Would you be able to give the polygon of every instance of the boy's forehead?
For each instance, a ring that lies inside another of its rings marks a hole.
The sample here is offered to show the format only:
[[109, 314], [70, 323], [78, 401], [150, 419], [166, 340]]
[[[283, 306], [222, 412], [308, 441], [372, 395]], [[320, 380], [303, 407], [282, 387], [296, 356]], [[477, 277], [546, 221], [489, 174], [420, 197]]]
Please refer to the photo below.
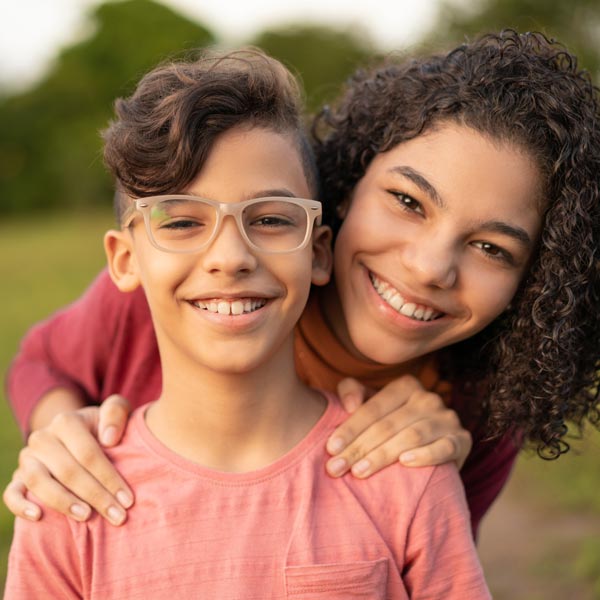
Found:
[[304, 198], [311, 197], [312, 192], [297, 141], [293, 135], [259, 127], [252, 128], [236, 128], [223, 133], [217, 138], [197, 175], [183, 191], [196, 195], [220, 201], [239, 201], [253, 197], [278, 195]]

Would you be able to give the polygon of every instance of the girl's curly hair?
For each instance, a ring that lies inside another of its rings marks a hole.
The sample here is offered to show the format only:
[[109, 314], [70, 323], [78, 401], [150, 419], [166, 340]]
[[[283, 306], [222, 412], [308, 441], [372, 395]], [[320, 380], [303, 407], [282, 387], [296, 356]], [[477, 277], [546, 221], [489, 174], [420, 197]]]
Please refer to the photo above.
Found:
[[464, 390], [476, 391], [476, 398], [487, 398], [479, 407], [493, 436], [518, 428], [524, 439], [537, 446], [539, 455], [553, 459], [570, 448], [564, 440], [568, 420], [581, 427], [586, 417], [597, 426], [599, 422], [598, 381], [600, 334], [599, 289], [600, 195], [600, 134], [598, 90], [578, 67], [575, 57], [558, 44], [537, 33], [519, 34], [509, 29], [463, 45], [446, 54], [418, 58], [399, 63], [388, 61], [374, 70], [359, 71], [349, 82], [338, 104], [333, 109], [326, 107], [315, 121], [313, 131], [324, 196], [332, 207], [348, 198], [376, 154], [384, 152], [447, 121], [458, 122], [494, 138], [516, 144], [535, 158], [543, 180], [544, 216], [541, 238], [530, 268], [508, 310], [482, 332], [443, 351], [443, 362], [445, 374]]

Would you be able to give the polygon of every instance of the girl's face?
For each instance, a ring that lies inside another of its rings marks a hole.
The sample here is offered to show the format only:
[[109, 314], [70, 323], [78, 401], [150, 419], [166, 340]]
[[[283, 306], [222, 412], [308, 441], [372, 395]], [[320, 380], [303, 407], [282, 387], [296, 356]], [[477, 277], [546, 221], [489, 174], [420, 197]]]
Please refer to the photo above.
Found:
[[539, 172], [531, 157], [512, 144], [491, 139], [468, 127], [456, 124], [445, 125], [376, 156], [353, 191], [335, 246], [335, 274], [337, 291], [344, 319], [329, 316], [338, 336], [355, 354], [383, 364], [401, 364], [472, 336], [485, 327], [507, 308], [527, 268], [540, 232], [542, 198]]

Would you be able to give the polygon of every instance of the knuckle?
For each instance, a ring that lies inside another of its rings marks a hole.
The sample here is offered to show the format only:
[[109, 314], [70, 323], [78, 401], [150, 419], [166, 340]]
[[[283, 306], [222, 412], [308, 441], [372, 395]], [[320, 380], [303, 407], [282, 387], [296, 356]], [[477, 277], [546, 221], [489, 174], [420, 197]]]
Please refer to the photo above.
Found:
[[420, 428], [414, 427], [409, 427], [405, 432], [405, 441], [409, 447], [414, 448], [418, 448], [423, 446], [426, 441], [424, 432]]
[[38, 448], [43, 445], [48, 438], [48, 434], [45, 430], [41, 429], [42, 430], [35, 430], [28, 436], [27, 441], [27, 445], [21, 450], [20, 454], [26, 454], [33, 449]]
[[99, 463], [98, 456], [96, 449], [92, 446], [86, 445], [79, 448], [78, 449], [74, 457], [77, 462], [84, 467], [89, 470], [95, 467]]
[[441, 398], [438, 394], [431, 392], [424, 391], [419, 393], [419, 401], [421, 405], [425, 410], [429, 412], [433, 412], [438, 411], [441, 407], [445, 412], [447, 410]]
[[60, 413], [53, 418], [49, 426], [48, 426], [50, 430], [57, 431], [68, 431], [75, 427], [75, 423], [79, 423], [79, 417], [76, 413], [72, 412], [64, 412]]
[[59, 481], [66, 487], [70, 489], [74, 488], [79, 476], [81, 473], [81, 467], [76, 463], [70, 461], [68, 464], [60, 465], [54, 474], [55, 478]]
[[398, 433], [398, 428], [394, 419], [393, 416], [387, 416], [379, 420], [371, 426], [371, 434], [378, 439], [380, 443], [384, 442]]
[[355, 442], [348, 447], [344, 452], [344, 456], [349, 463], [352, 464], [365, 457], [367, 453], [367, 448], [361, 443]]
[[462, 430], [462, 425], [459, 418], [457, 414], [454, 410], [450, 409], [446, 409], [444, 413], [445, 418], [448, 423], [448, 425], [455, 429]]
[[100, 406], [100, 410], [103, 412], [108, 411], [113, 411], [129, 413], [131, 409], [131, 406], [129, 402], [126, 398], [122, 396], [117, 394], [109, 395]]
[[451, 459], [457, 456], [459, 450], [459, 446], [455, 437], [453, 436], [446, 436], [439, 440], [438, 447], [441, 452], [446, 459]]

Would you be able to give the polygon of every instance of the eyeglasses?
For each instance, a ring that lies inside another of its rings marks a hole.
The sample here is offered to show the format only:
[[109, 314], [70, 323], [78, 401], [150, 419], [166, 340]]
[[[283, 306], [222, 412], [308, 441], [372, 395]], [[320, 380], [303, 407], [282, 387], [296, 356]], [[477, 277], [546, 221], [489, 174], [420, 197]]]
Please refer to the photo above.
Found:
[[269, 197], [252, 199], [235, 203], [224, 203], [187, 195], [164, 195], [136, 199], [123, 216], [123, 227], [130, 226], [137, 212], [142, 213], [149, 239], [153, 246], [163, 251], [177, 253], [193, 253], [205, 248], [216, 238], [224, 217], [229, 215], [233, 217], [243, 238], [252, 249], [268, 253], [288, 253], [304, 248], [310, 239], [315, 221], [322, 216], [321, 203], [314, 200], [285, 197]]

